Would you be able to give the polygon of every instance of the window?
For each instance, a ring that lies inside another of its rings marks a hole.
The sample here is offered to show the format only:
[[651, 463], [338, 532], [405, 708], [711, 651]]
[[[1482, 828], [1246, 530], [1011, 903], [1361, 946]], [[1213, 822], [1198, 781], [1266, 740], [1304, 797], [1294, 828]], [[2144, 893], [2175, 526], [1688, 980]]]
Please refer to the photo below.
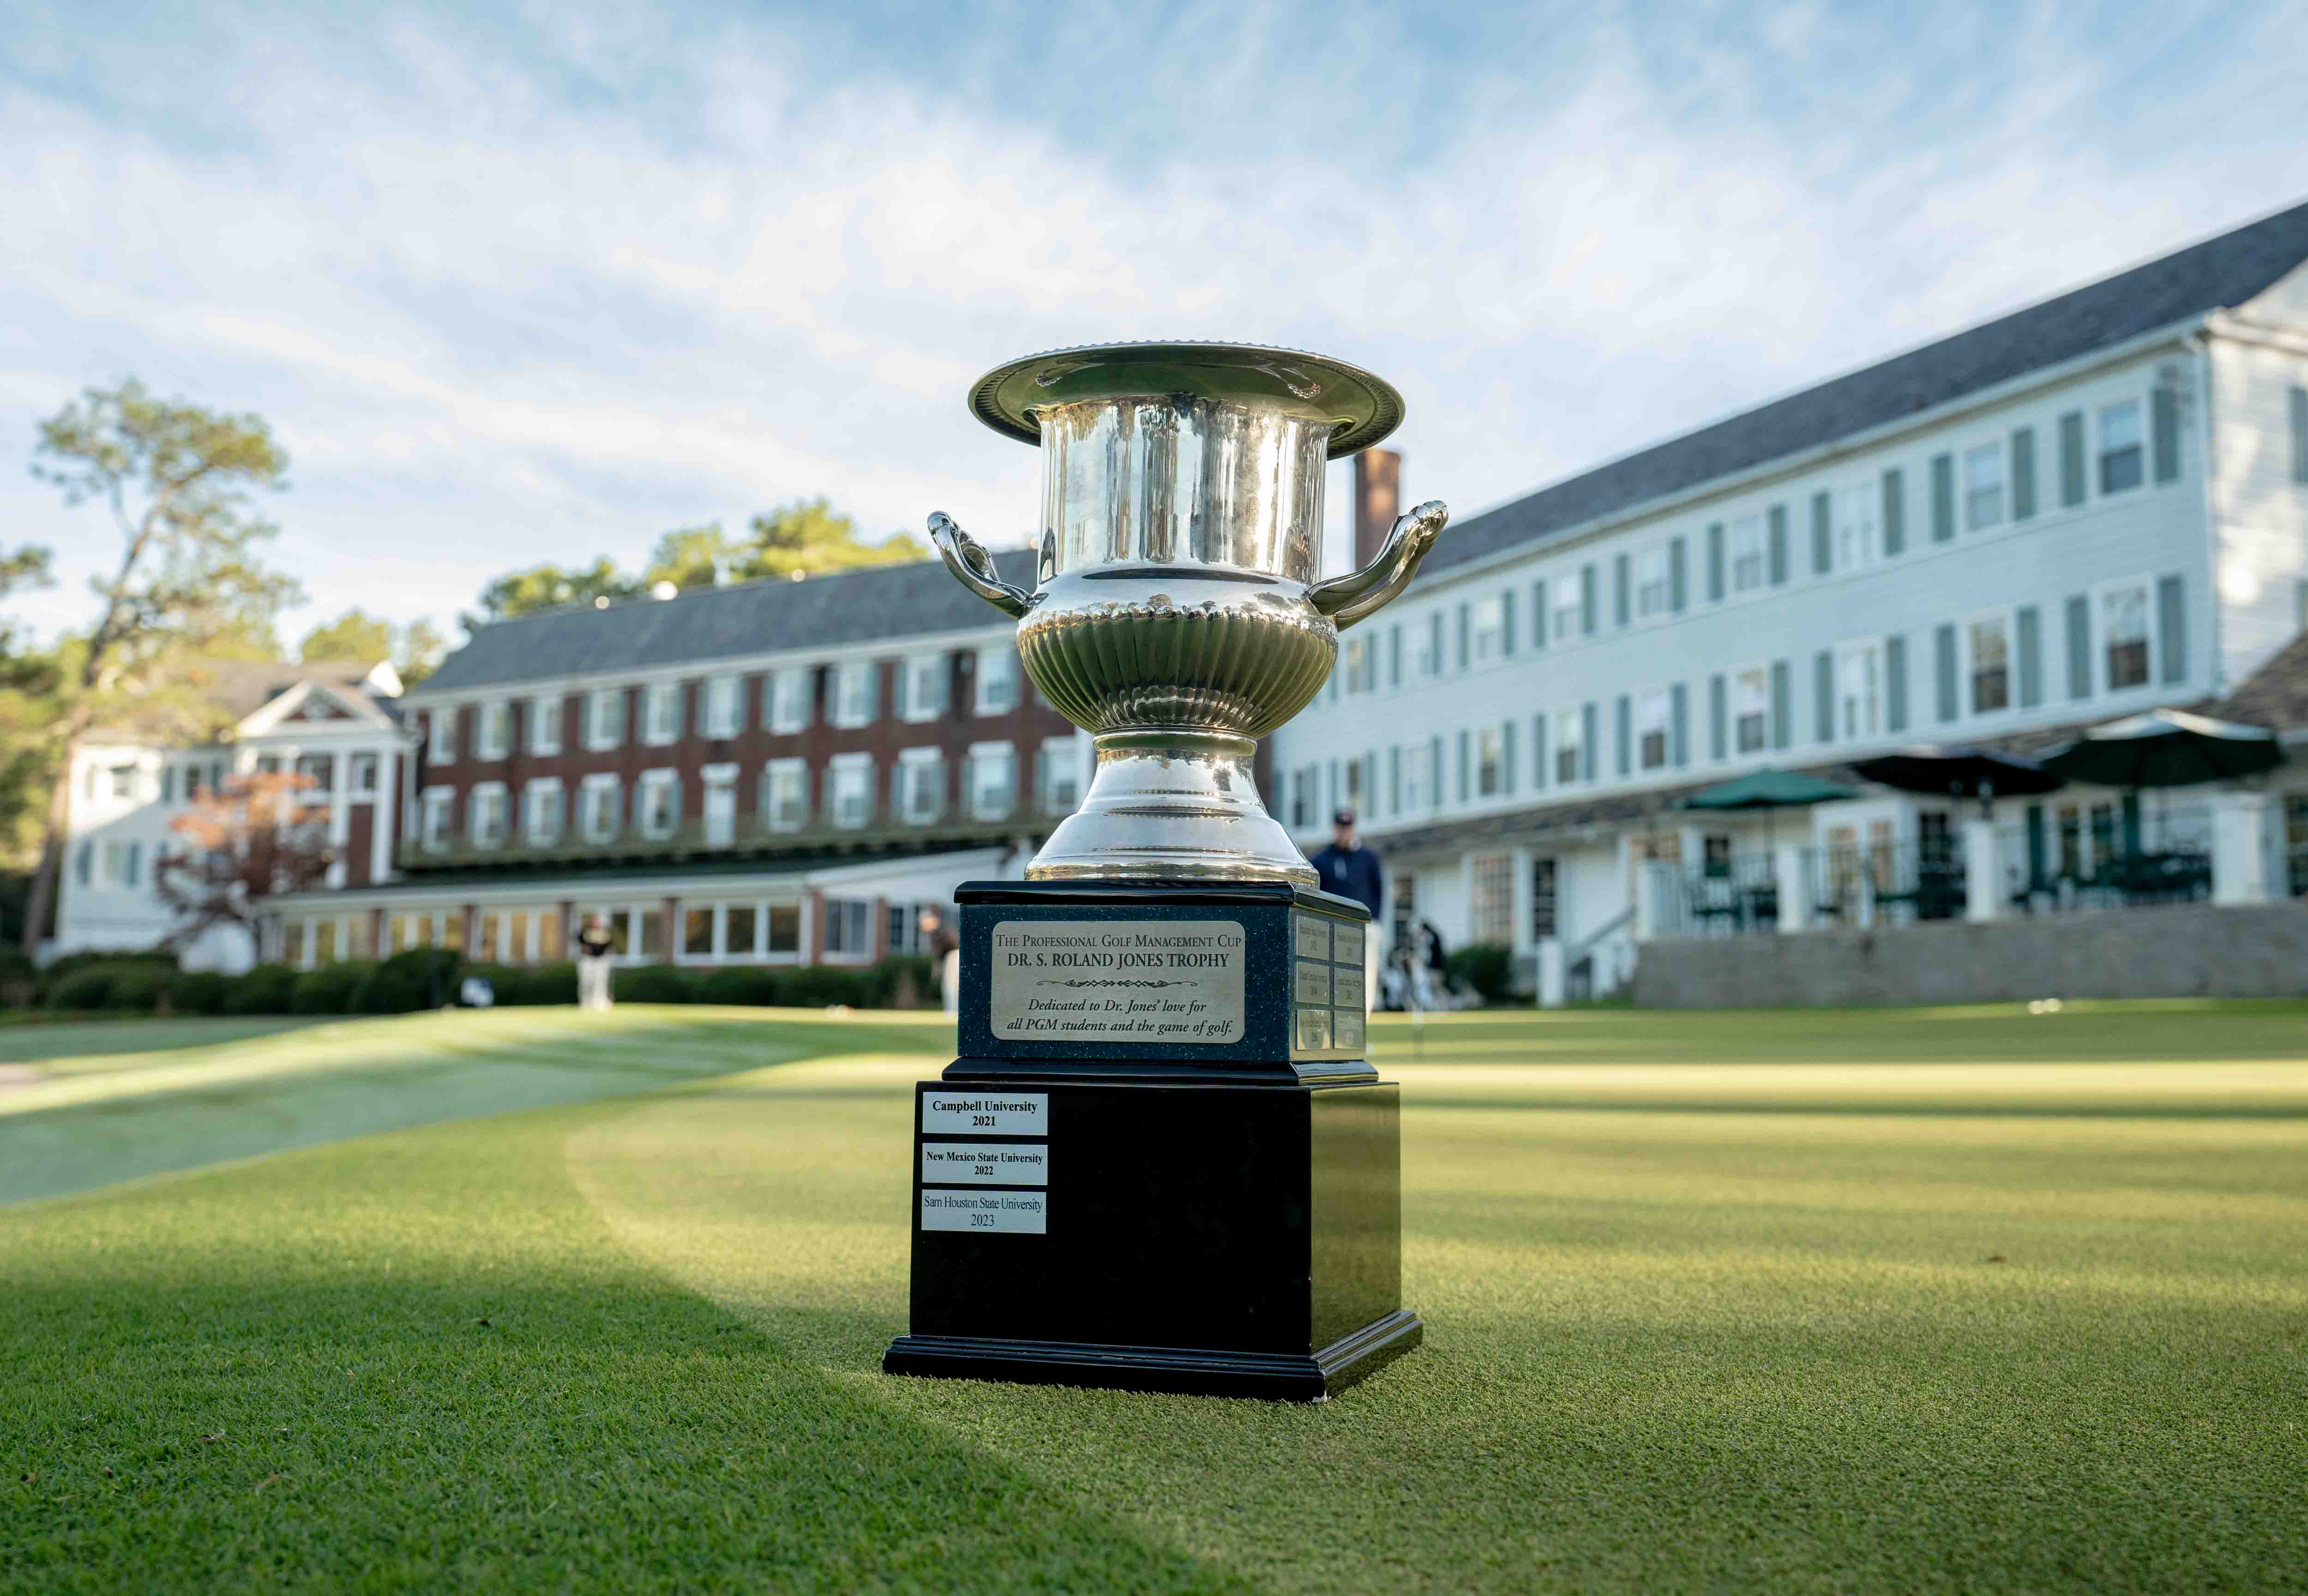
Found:
[[560, 840], [564, 824], [564, 796], [561, 783], [556, 779], [546, 778], [529, 783], [524, 794], [523, 828], [529, 845], [536, 847], [551, 846]]
[[684, 955], [693, 957], [710, 957], [714, 954], [716, 910], [705, 907], [688, 907], [684, 910], [681, 950]]
[[1874, 737], [1881, 734], [1882, 708], [1881, 649], [1873, 643], [1848, 644], [1838, 650], [1836, 720], [1841, 740]]
[[581, 822], [586, 842], [603, 845], [615, 839], [622, 827], [622, 791], [615, 776], [586, 777], [581, 790]]
[[981, 649], [977, 660], [976, 691], [976, 714], [982, 716], [1008, 714], [1018, 706], [1018, 659], [1011, 645], [1005, 644]]
[[374, 794], [378, 787], [380, 768], [379, 756], [375, 753], [357, 753], [350, 756], [349, 772], [350, 791], [356, 794]]
[[1473, 943], [1500, 945], [1512, 942], [1512, 855], [1506, 854], [1478, 854], [1469, 860], [1470, 933]]
[[452, 792], [446, 788], [431, 788], [423, 794], [421, 816], [421, 838], [424, 845], [429, 852], [445, 849], [449, 843]]
[[2145, 582], [2107, 589], [2102, 596], [2103, 626], [2106, 640], [2106, 691], [2142, 686], [2149, 681], [2149, 606]]
[[727, 847], [735, 842], [736, 803], [736, 768], [733, 764], [707, 767], [702, 773], [702, 840], [708, 847]]
[[1769, 704], [1769, 672], [1761, 665], [1738, 672], [1733, 681], [1734, 744], [1736, 753], [1746, 754], [1763, 751], [1768, 740]]
[[501, 785], [491, 783], [474, 787], [469, 803], [469, 827], [471, 844], [478, 848], [495, 848], [504, 841], [506, 812], [506, 791]]
[[856, 959], [869, 957], [873, 952], [870, 938], [871, 903], [864, 900], [827, 898], [822, 905], [825, 915], [824, 948], [827, 955]]
[[1667, 553], [1664, 545], [1642, 551], [1636, 558], [1636, 612], [1639, 619], [1665, 615], [1669, 608], [1670, 597]]
[[2097, 413], [2099, 493], [2111, 494], [2139, 486], [2143, 479], [2144, 459], [2140, 403], [2135, 399], [2101, 407]]
[[1039, 804], [1045, 814], [1071, 813], [1081, 802], [1080, 756], [1073, 737], [1054, 737], [1042, 742], [1038, 757]]
[[771, 957], [797, 956], [800, 947], [800, 906], [797, 905], [771, 904], [766, 910], [767, 939], [764, 951]]
[[1009, 742], [974, 744], [969, 751], [969, 789], [972, 817], [983, 821], [1008, 819], [1014, 804], [1016, 783], [1014, 754]]
[[834, 684], [834, 723], [840, 727], [856, 728], [872, 724], [875, 717], [878, 665], [870, 661], [848, 661], [836, 667]]
[[333, 756], [323, 754], [308, 754], [297, 756], [294, 767], [295, 774], [313, 794], [328, 794], [332, 790], [335, 761]]
[[2004, 456], [2001, 442], [1968, 450], [1963, 457], [1966, 529], [1977, 530], [2000, 525], [2004, 518]]
[[2008, 708], [2010, 701], [2010, 659], [2007, 622], [2002, 616], [1973, 622], [1969, 628], [1971, 663], [1972, 711], [1976, 714], [1992, 713]]
[[1582, 774], [1583, 715], [1575, 707], [1555, 714], [1553, 731], [1554, 778], [1559, 785], [1578, 781]]
[[1344, 689], [1348, 694], [1369, 692], [1376, 688], [1377, 639], [1358, 634], [1343, 641], [1341, 673], [1344, 678]]
[[947, 712], [949, 667], [946, 656], [941, 654], [912, 656], [900, 662], [897, 684], [897, 712], [900, 718], [915, 724], [935, 720]]
[[907, 824], [925, 825], [941, 819], [944, 809], [945, 785], [943, 755], [937, 749], [912, 749], [902, 751], [898, 768], [899, 798], [903, 818]]
[[1636, 701], [1634, 725], [1639, 767], [1645, 771], [1665, 768], [1669, 754], [1670, 695], [1665, 689], [1642, 693]]
[[802, 828], [809, 819], [808, 768], [805, 759], [783, 759], [771, 761], [767, 767], [762, 787], [762, 803], [765, 823], [772, 831], [791, 831]]
[[705, 737], [718, 740], [734, 737], [739, 729], [742, 680], [734, 674], [707, 678], [702, 687], [702, 731]]
[[1423, 641], [1417, 655], [1417, 666], [1418, 675], [1423, 679], [1432, 679], [1442, 674], [1444, 661], [1443, 617], [1438, 610], [1428, 616]]
[[1417, 813], [1435, 802], [1435, 791], [1431, 767], [1429, 745], [1422, 742], [1408, 746], [1400, 751], [1400, 765], [1403, 775], [1403, 810]]
[[1503, 656], [1504, 649], [1504, 605], [1500, 596], [1494, 595], [1474, 602], [1472, 608], [1472, 658], [1477, 664]]
[[1841, 489], [1836, 495], [1834, 531], [1836, 569], [1847, 571], [1868, 569], [1877, 563], [1879, 553], [1877, 513], [1882, 496], [1876, 489], [1862, 486]]
[[636, 819], [641, 831], [648, 838], [661, 840], [672, 837], [679, 825], [681, 788], [677, 772], [661, 769], [645, 772], [640, 782]]
[[586, 749], [597, 751], [615, 749], [622, 743], [624, 733], [624, 691], [622, 688], [606, 688], [591, 691], [583, 700], [583, 739]]
[[255, 772], [262, 775], [278, 775], [281, 769], [281, 760], [278, 755], [265, 754], [257, 757], [254, 762]]
[[1535, 941], [1554, 938], [1558, 935], [1557, 893], [1557, 861], [1552, 857], [1537, 857], [1531, 862], [1531, 934]]
[[546, 756], [556, 755], [561, 751], [563, 701], [559, 696], [542, 696], [530, 700], [528, 709], [527, 739], [529, 751], [532, 755]]
[[1763, 521], [1761, 516], [1750, 515], [1734, 519], [1731, 524], [1732, 571], [1733, 592], [1745, 592], [1762, 587], [1765, 575], [1765, 541]]
[[[1495, 725], [1482, 727], [1476, 732], [1476, 793], [1480, 797], [1496, 796], [1504, 790], [1505, 759], [1501, 729]], [[1350, 789], [1348, 798], [1351, 804], [1360, 796]]]
[[455, 734], [457, 712], [453, 708], [437, 707], [430, 714], [428, 726], [427, 760], [433, 764], [445, 764], [454, 760], [457, 739]]
[[764, 698], [770, 729], [780, 734], [790, 734], [806, 729], [811, 723], [814, 699], [813, 685], [814, 673], [808, 667], [793, 667], [775, 672]]
[[682, 735], [682, 685], [676, 682], [652, 683], [644, 690], [643, 706], [642, 742], [650, 746], [667, 746], [679, 741]]
[[869, 755], [839, 755], [828, 765], [830, 819], [834, 826], [845, 828], [863, 828], [873, 816], [874, 775]]
[[720, 951], [726, 957], [752, 957], [760, 948], [760, 912], [758, 904], [722, 905], [723, 935]]
[[476, 711], [476, 758], [484, 761], [502, 759], [509, 750], [511, 714], [510, 704], [501, 700], [478, 707]]

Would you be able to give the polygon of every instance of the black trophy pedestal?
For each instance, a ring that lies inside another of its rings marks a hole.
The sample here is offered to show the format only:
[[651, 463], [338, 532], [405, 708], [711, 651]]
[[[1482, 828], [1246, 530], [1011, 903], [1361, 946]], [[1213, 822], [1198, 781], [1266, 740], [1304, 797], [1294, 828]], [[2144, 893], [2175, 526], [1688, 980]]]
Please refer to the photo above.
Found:
[[1322, 1399], [1419, 1343], [1421, 1324], [1400, 1308], [1399, 1094], [1361, 1060], [1365, 911], [1351, 902], [1279, 885], [1182, 888], [1071, 884], [979, 884], [962, 888], [961, 1057], [917, 1097], [910, 1330], [885, 1353], [884, 1372], [1311, 1401]]

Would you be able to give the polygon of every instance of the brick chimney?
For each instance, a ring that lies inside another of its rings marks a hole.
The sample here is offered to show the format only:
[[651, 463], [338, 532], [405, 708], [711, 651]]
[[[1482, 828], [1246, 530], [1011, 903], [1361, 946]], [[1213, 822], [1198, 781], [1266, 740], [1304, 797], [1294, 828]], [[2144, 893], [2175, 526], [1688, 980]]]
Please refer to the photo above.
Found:
[[1354, 569], [1362, 569], [1377, 554], [1399, 512], [1401, 455], [1394, 450], [1373, 448], [1356, 456], [1354, 463], [1355, 506], [1354, 536]]

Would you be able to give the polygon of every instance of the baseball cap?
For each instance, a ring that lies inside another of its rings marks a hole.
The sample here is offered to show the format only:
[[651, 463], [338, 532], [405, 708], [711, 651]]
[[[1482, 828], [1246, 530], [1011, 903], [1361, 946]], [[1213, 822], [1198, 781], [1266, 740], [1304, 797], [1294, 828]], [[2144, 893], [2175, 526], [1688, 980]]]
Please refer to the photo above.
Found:
[[1334, 825], [1342, 827], [1352, 826], [1356, 823], [1356, 816], [1354, 809], [1342, 807], [1334, 812], [1333, 819]]

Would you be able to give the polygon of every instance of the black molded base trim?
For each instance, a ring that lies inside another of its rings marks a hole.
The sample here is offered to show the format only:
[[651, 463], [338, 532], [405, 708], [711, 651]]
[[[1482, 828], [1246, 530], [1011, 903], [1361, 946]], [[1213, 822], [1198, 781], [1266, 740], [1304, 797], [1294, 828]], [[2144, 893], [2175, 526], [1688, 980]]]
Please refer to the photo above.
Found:
[[885, 1353], [882, 1371], [890, 1374], [1305, 1402], [1321, 1402], [1421, 1343], [1424, 1326], [1415, 1316], [1399, 1309], [1309, 1355], [909, 1334], [896, 1339]]

